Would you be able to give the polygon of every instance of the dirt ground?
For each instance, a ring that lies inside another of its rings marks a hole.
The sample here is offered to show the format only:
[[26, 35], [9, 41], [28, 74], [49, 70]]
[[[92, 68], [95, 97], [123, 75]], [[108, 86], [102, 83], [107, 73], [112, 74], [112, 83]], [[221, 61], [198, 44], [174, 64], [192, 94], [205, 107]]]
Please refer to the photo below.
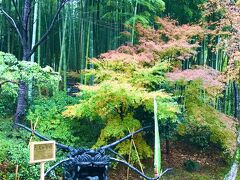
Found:
[[[218, 175], [219, 171], [225, 171], [227, 165], [221, 157], [217, 150], [212, 149], [207, 151], [203, 151], [196, 149], [192, 146], [181, 142], [172, 142], [170, 146], [171, 148], [170, 155], [167, 157], [164, 145], [162, 145], [162, 155], [163, 161], [162, 160], [163, 168], [173, 168], [172, 172], [171, 172], [163, 179], [200, 179], [218, 179], [217, 177], [222, 175]], [[127, 168], [119, 164], [115, 169], [111, 169], [109, 175], [110, 180], [127, 180]], [[200, 168], [199, 172], [195, 173], [190, 173], [184, 170], [183, 163], [187, 160], [192, 160], [197, 162], [200, 164]], [[150, 159], [142, 163], [145, 165], [145, 173], [149, 176], [153, 177], [153, 159]], [[137, 175], [131, 171], [130, 172], [129, 180], [137, 180], [141, 178]], [[183, 175], [186, 177], [181, 177]]]

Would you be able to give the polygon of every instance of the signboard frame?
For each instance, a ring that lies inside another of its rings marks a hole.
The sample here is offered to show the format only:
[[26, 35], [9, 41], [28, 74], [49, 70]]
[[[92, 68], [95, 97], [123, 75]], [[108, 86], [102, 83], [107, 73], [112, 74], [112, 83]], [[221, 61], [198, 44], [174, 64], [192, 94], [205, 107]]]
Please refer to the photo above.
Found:
[[[30, 148], [30, 164], [45, 162], [50, 161], [55, 161], [56, 157], [56, 142], [54, 141], [41, 141], [39, 142], [30, 142], [29, 146]], [[48, 144], [52, 145], [53, 148], [51, 149], [52, 153], [52, 157], [47, 159], [46, 157], [46, 159], [42, 158], [37, 160], [34, 159], [34, 155], [36, 152], [34, 150], [36, 145], [50, 145]]]

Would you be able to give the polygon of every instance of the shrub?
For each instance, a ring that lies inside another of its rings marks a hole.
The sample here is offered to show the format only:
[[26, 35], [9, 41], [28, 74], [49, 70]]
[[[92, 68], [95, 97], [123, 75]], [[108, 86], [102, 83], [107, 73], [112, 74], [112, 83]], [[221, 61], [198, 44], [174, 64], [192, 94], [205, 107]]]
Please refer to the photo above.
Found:
[[31, 82], [33, 86], [33, 90], [43, 88], [45, 88], [54, 92], [58, 89], [59, 82], [61, 78], [60, 78], [59, 74], [54, 72], [52, 68], [48, 66], [43, 68], [36, 63], [32, 63], [27, 61], [18, 61], [14, 55], [6, 53], [0, 51], [0, 97], [1, 101], [0, 102], [0, 116], [12, 115], [15, 105], [15, 103], [18, 92], [18, 84], [21, 80], [27, 84]]
[[5, 169], [0, 169], [1, 174], [0, 175], [0, 180], [1, 178], [10, 179], [14, 179], [15, 175], [15, 169], [17, 164], [19, 167], [19, 171], [18, 176], [22, 179], [28, 179], [30, 180], [39, 179], [39, 167], [36, 166], [38, 165], [29, 165], [29, 151], [27, 141], [24, 141], [24, 138], [28, 135], [24, 132], [20, 131], [16, 131], [12, 129], [12, 121], [8, 119], [4, 120], [0, 119], [0, 139], [1, 137], [0, 145], [1, 149], [0, 154], [0, 164], [5, 164]]
[[192, 160], [188, 160], [184, 162], [184, 167], [187, 171], [191, 172], [198, 171], [200, 168], [200, 164], [197, 162]]
[[210, 144], [215, 147], [221, 151], [223, 156], [226, 160], [233, 157], [234, 153], [236, 149], [236, 145], [231, 142], [235, 142], [236, 136], [235, 130], [234, 125], [235, 127], [235, 122], [230, 118], [223, 114], [218, 111], [208, 104], [212, 101], [208, 98], [202, 99], [202, 87], [201, 83], [196, 81], [192, 81], [185, 87], [184, 96], [185, 109], [184, 113], [185, 121], [184, 123], [185, 127], [185, 133], [183, 129], [179, 131], [181, 131], [181, 135], [186, 135], [185, 138], [187, 141], [202, 148], [208, 148]]
[[[29, 150], [28, 145], [30, 134], [23, 130], [19, 130], [21, 129], [16, 130], [12, 128], [12, 124], [13, 122], [9, 119], [0, 119], [0, 139], [1, 137], [0, 146], [1, 150], [0, 151], [0, 179], [7, 180], [15, 179], [16, 175], [15, 172], [17, 164], [18, 166], [18, 176], [20, 179], [24, 179], [31, 180], [39, 179], [39, 175], [40, 169], [39, 164], [35, 164], [33, 165], [29, 164]], [[62, 159], [65, 154], [60, 151], [58, 151], [56, 156], [57, 160]], [[53, 165], [54, 162], [48, 162], [45, 166], [46, 169]], [[58, 174], [62, 172], [56, 171], [57, 175]], [[51, 177], [51, 179], [55, 179], [57, 178]]]
[[[16, 106], [16, 98], [17, 94], [13, 92], [17, 92], [15, 91], [9, 91], [5, 89], [4, 90], [0, 88], [0, 117], [6, 117], [12, 115], [14, 112], [14, 110]], [[14, 86], [11, 87], [14, 88]]]
[[[66, 118], [60, 114], [65, 110], [65, 106], [75, 104], [79, 102], [79, 98], [75, 97], [67, 96], [65, 92], [60, 92], [49, 98], [44, 97], [36, 99], [32, 104], [32, 105], [28, 111], [27, 115], [27, 119], [30, 123], [31, 119], [34, 122], [38, 121], [36, 128], [36, 130], [40, 132], [44, 135], [54, 139], [59, 142], [65, 144], [72, 146], [85, 146], [89, 147], [95, 144], [98, 134], [98, 124], [91, 123], [87, 124], [83, 122], [81, 124], [76, 122], [74, 119]], [[93, 126], [95, 130], [92, 131]]]
[[200, 149], [205, 149], [209, 148], [210, 144], [211, 144], [210, 140], [211, 132], [209, 128], [205, 126], [201, 126], [194, 124], [196, 125], [189, 125], [184, 128], [186, 128], [184, 134], [183, 138], [181, 139], [188, 143], [189, 143]]

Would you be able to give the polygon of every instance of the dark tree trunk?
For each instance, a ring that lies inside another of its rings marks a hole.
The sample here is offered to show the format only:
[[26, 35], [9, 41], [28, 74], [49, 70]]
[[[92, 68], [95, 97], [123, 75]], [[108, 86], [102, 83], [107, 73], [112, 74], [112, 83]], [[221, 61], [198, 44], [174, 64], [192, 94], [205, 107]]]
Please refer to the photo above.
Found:
[[239, 114], [240, 114], [239, 109], [239, 97], [238, 90], [238, 86], [236, 82], [237, 81], [233, 81], [233, 85], [234, 99], [234, 105], [235, 103], [234, 110], [234, 117], [238, 119], [239, 120], [240, 120], [239, 117], [240, 119]]
[[32, 0], [25, 0], [24, 6], [23, 17], [23, 21], [22, 23], [23, 27], [22, 38], [23, 54], [23, 60], [29, 60], [30, 56], [29, 57], [31, 49], [30, 43], [31, 45], [29, 35], [29, 21], [31, 10], [31, 8]]
[[23, 60], [28, 61], [29, 61], [31, 56], [30, 55], [30, 51], [32, 51], [28, 48], [27, 44], [26, 47], [23, 48]]
[[[32, 0], [25, 0], [24, 7], [22, 25], [23, 29], [22, 30], [22, 37], [21, 42], [23, 50], [23, 57], [22, 59], [26, 61], [30, 60], [30, 54], [31, 50], [29, 34], [29, 19], [30, 17]], [[19, 84], [18, 94], [17, 103], [17, 108], [15, 114], [15, 123], [17, 123], [21, 122], [24, 118], [26, 110], [27, 104], [27, 99], [28, 87], [26, 83], [22, 81], [20, 81]]]
[[17, 101], [17, 107], [15, 115], [15, 123], [18, 123], [24, 118], [27, 104], [27, 86], [25, 82], [21, 81], [19, 83], [19, 89]]

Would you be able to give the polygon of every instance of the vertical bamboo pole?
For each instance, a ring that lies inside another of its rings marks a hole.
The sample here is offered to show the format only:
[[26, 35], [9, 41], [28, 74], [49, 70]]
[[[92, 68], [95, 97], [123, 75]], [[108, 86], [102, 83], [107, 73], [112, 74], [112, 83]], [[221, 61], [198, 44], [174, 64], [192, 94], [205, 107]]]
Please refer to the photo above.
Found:
[[136, 24], [135, 18], [137, 14], [138, 0], [136, 0], [136, 3], [134, 9], [134, 17], [132, 30], [131, 37], [131, 41], [133, 45], [134, 43], [134, 38], [135, 28], [134, 30], [135, 26], [135, 22]]
[[58, 70], [59, 73], [61, 73], [63, 61], [64, 56], [63, 58], [63, 54], [64, 55], [63, 51], [65, 51], [65, 38], [66, 34], [67, 22], [67, 15], [65, 15], [65, 18], [63, 26], [63, 32], [62, 39], [61, 43], [62, 41], [61, 47], [60, 60]]
[[[38, 3], [40, 2], [36, 1], [34, 7], [34, 12], [33, 25], [32, 40], [32, 47], [34, 46], [36, 42], [37, 26], [38, 11]], [[35, 53], [33, 53], [31, 57], [31, 62], [34, 62]]]
[[84, 70], [84, 63], [85, 55], [84, 57], [85, 49], [85, 40], [84, 42], [85, 36], [84, 21], [85, 17], [83, 16], [85, 16], [83, 12], [85, 7], [85, 1], [81, 1], [80, 4], [81, 2], [81, 10], [82, 10], [80, 14], [81, 23], [80, 24], [80, 44], [79, 48], [80, 56], [80, 83], [83, 84], [84, 82], [84, 78], [82, 74], [82, 70]]
[[[88, 28], [88, 32], [87, 36], [86, 49], [85, 64], [85, 70], [89, 69], [88, 68], [88, 64], [89, 52], [90, 36], [90, 32], [91, 24], [89, 21]], [[87, 78], [85, 74], [85, 79], [84, 83], [86, 86], [87, 82]]]
[[[38, 20], [39, 18], [38, 25], [38, 41], [41, 37], [41, 7], [39, 3], [39, 13], [38, 11], [39, 15], [39, 17]], [[38, 63], [40, 66], [41, 62], [41, 50], [39, 45], [38, 50]]]
[[[11, 53], [11, 43], [10, 45], [11, 41], [11, 33], [12, 32], [8, 31], [7, 36], [7, 52], [10, 53]], [[11, 9], [11, 1], [9, 1], [8, 6], [9, 9]]]
[[159, 175], [161, 170], [161, 153], [160, 144], [159, 129], [158, 125], [157, 110], [157, 104], [156, 97], [154, 97], [154, 116], [155, 132], [155, 139], [154, 156], [154, 175], [155, 177]]

